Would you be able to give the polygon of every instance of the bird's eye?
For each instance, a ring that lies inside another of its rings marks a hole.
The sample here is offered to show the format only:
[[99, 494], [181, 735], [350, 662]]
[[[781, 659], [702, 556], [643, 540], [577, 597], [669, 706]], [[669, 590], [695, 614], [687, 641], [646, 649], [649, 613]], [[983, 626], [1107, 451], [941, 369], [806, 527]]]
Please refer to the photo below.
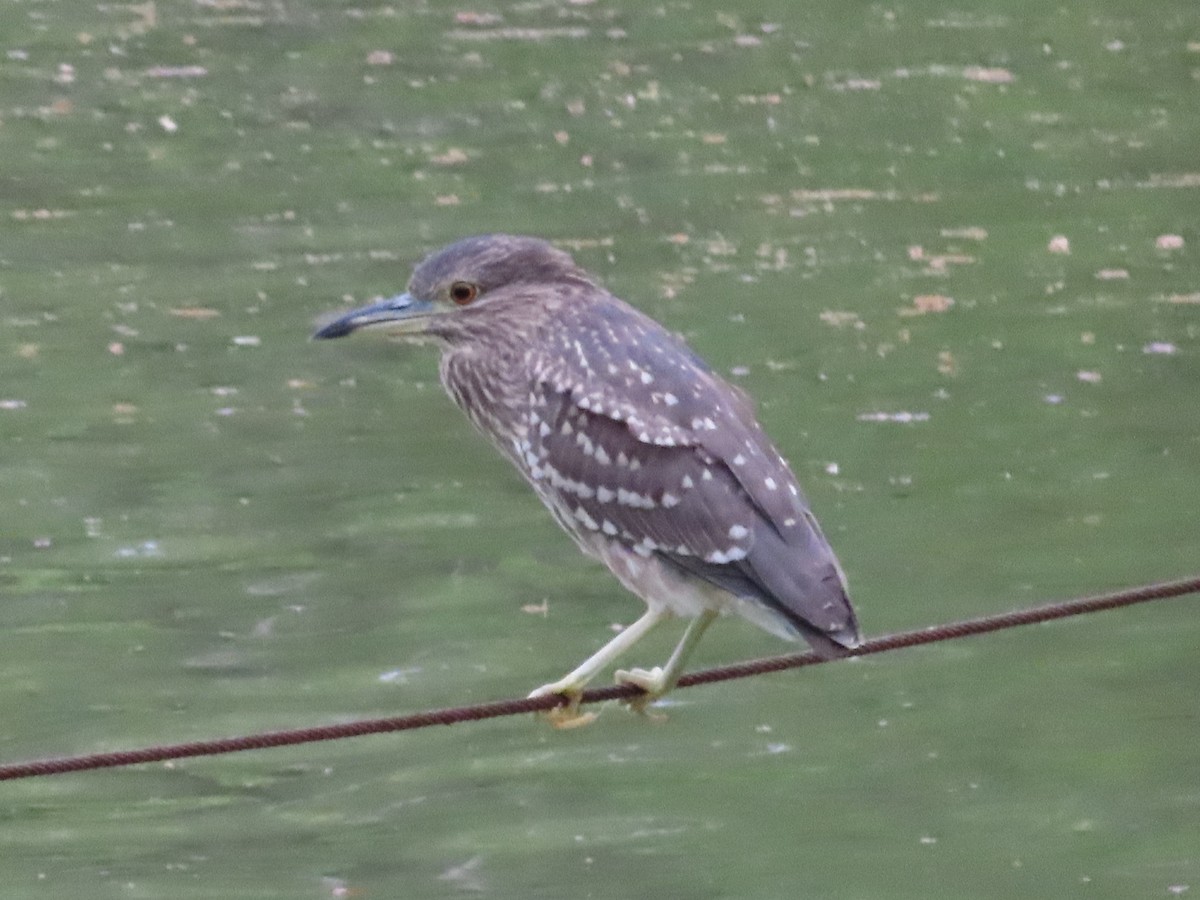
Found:
[[463, 306], [467, 305], [474, 301], [478, 294], [478, 289], [476, 285], [466, 282], [460, 281], [452, 284], [449, 291], [450, 298], [458, 305]]

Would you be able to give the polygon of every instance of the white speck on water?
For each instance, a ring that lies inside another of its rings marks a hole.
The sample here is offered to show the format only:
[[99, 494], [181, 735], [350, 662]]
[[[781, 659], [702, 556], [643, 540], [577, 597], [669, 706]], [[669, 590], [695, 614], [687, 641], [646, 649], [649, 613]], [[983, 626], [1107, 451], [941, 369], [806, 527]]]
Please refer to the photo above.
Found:
[[252, 347], [256, 347], [261, 345], [261, 337], [254, 335], [242, 335], [233, 337], [232, 342], [235, 346]]
[[876, 412], [861, 413], [856, 417], [859, 422], [887, 422], [905, 424], [928, 421], [930, 417], [929, 412], [916, 412], [902, 411], [890, 413], [880, 411]]
[[1171, 355], [1177, 352], [1177, 346], [1169, 342], [1159, 342], [1157, 341], [1148, 343], [1143, 346], [1143, 353], [1148, 354]]
[[451, 866], [446, 869], [438, 876], [439, 880], [448, 882], [456, 889], [465, 893], [483, 893], [487, 891], [487, 884], [480, 874], [480, 870], [483, 862], [483, 857], [477, 855], [458, 865]]
[[126, 546], [118, 548], [114, 554], [117, 558], [151, 558], [158, 557], [162, 555], [158, 542], [154, 540], [147, 540], [136, 546]]
[[422, 672], [421, 666], [389, 670], [382, 673], [378, 676], [378, 681], [382, 683], [393, 684], [409, 684], [409, 676], [419, 674]]
[[1065, 402], [1065, 396], [1058, 394], [1048, 394], [1043, 397], [1044, 402], [1051, 405], [1058, 405]]
[[840, 472], [840, 465], [836, 462], [831, 462], [826, 464], [825, 468], [825, 472], [830, 475], [838, 475]]
[[938, 840], [937, 838], [929, 835], [925, 835], [920, 837], [919, 842], [923, 845], [933, 845], [937, 844]]

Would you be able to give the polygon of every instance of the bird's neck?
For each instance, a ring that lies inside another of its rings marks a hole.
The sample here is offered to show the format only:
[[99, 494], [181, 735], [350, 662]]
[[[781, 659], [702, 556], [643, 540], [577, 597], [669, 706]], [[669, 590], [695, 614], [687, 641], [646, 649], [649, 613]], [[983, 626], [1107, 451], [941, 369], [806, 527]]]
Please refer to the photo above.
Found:
[[440, 380], [447, 393], [465, 413], [479, 431], [490, 438], [504, 454], [513, 454], [512, 437], [520, 438], [525, 409], [529, 402], [529, 378], [526, 361], [528, 339], [515, 340], [506, 335], [504, 339], [496, 340], [485, 342], [468, 341], [445, 345], [440, 362]]

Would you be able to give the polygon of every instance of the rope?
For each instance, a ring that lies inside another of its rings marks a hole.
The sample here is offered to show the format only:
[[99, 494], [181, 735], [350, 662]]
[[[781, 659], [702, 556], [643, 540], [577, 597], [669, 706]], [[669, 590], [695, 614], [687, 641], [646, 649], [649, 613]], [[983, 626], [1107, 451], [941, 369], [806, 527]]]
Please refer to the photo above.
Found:
[[[202, 741], [0, 765], [0, 781], [276, 747], [453, 724], [549, 710], [566, 702], [562, 696], [550, 695], [545, 697], [502, 700], [468, 706], [430, 710], [408, 715]], [[1200, 592], [1200, 575], [1185, 579], [1153, 584], [1105, 594], [887, 635], [869, 640], [841, 658], [859, 657], [1068, 617]], [[810, 651], [747, 661], [695, 672], [683, 676], [676, 687], [683, 688], [815, 665], [829, 661]], [[587, 689], [580, 700], [584, 704], [637, 697], [642, 690], [629, 684]]]

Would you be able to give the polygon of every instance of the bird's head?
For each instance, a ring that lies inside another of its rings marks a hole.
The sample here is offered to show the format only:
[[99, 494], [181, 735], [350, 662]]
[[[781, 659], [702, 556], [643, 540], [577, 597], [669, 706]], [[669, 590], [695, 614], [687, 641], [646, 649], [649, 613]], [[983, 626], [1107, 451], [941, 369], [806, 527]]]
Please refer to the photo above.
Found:
[[429, 256], [416, 267], [404, 293], [339, 315], [315, 331], [314, 339], [341, 337], [360, 330], [377, 330], [393, 336], [415, 340], [432, 339], [455, 343], [455, 337], [474, 331], [470, 323], [478, 324], [490, 318], [489, 311], [505, 307], [509, 312], [534, 317], [537, 307], [553, 300], [556, 284], [581, 283], [588, 279], [569, 254], [538, 238], [495, 234], [465, 238]]

